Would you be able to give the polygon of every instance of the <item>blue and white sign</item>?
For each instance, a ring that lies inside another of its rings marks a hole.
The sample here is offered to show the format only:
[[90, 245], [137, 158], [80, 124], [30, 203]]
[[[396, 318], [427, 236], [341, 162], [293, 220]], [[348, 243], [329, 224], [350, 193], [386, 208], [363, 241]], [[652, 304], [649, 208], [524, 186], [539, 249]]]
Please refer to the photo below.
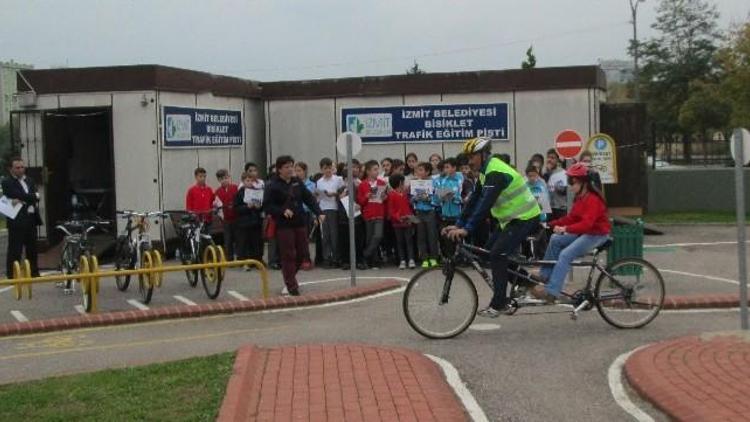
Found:
[[180, 107], [163, 106], [164, 147], [196, 148], [205, 147], [233, 147], [243, 145], [242, 120], [241, 111], [229, 110], [201, 109]]
[[470, 138], [484, 136], [499, 140], [509, 140], [509, 103], [493, 103], [491, 104], [456, 104], [388, 107], [342, 108], [341, 131], [350, 131], [359, 135], [365, 143], [382, 142], [419, 142], [442, 141], [464, 141]]

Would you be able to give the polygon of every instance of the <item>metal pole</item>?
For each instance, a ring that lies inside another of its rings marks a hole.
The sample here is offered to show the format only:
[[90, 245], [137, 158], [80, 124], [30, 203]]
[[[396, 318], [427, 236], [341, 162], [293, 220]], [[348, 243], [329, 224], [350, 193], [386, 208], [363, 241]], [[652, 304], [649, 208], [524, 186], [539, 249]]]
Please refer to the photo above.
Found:
[[745, 205], [744, 178], [744, 168], [743, 134], [741, 129], [736, 129], [734, 133], [735, 151], [735, 177], [736, 199], [737, 227], [738, 249], [738, 261], [740, 292], [740, 308], [741, 328], [748, 331], [748, 327], [747, 266], [745, 220], [746, 216]]
[[352, 142], [353, 142], [351, 134], [346, 134], [347, 163], [348, 198], [349, 220], [349, 247], [350, 269], [351, 285], [352, 287], [356, 286], [356, 256], [355, 233], [355, 207], [354, 195], [355, 195], [352, 166]]

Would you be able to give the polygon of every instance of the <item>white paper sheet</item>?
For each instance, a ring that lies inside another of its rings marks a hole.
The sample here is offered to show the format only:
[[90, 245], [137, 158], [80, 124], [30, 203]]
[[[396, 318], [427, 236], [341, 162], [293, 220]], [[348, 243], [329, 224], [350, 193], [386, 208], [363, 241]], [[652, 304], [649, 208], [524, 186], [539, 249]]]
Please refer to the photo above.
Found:
[[247, 204], [255, 204], [261, 207], [263, 203], [264, 189], [251, 189], [245, 188], [244, 193], [244, 202]]
[[[346, 212], [347, 218], [350, 218], [349, 203], [349, 197], [345, 196], [340, 199], [342, 205]], [[361, 210], [359, 205], [355, 202], [354, 205], [355, 215], [354, 213], [355, 218], [361, 215]]]
[[19, 212], [23, 206], [23, 203], [20, 202], [14, 206], [12, 204], [12, 200], [5, 196], [1, 196], [0, 199], [0, 213], [6, 216], [11, 219], [15, 219]]
[[432, 195], [434, 189], [432, 180], [427, 180], [415, 179], [410, 182], [410, 192], [412, 196], [417, 196], [425, 194]]

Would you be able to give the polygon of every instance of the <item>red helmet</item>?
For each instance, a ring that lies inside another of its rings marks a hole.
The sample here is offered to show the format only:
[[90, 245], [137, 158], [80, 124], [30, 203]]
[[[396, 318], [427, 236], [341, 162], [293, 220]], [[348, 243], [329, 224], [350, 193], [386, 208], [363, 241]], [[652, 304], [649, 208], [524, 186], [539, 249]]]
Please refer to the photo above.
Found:
[[581, 163], [577, 163], [566, 170], [566, 174], [568, 177], [585, 178], [589, 178], [589, 168], [585, 164]]

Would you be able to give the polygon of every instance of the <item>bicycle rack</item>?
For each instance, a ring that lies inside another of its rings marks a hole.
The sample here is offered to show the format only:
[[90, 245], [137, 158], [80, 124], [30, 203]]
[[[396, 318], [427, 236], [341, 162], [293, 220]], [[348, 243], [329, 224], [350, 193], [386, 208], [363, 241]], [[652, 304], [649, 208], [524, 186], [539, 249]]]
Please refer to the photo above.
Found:
[[128, 275], [137, 276], [151, 286], [161, 287], [164, 273], [197, 270], [204, 271], [209, 280], [223, 277], [227, 268], [248, 266], [256, 268], [260, 271], [262, 295], [264, 299], [269, 296], [268, 275], [267, 269], [262, 262], [250, 259], [244, 260], [227, 261], [223, 248], [219, 246], [209, 245], [203, 255], [204, 263], [198, 264], [176, 265], [164, 266], [161, 255], [157, 250], [144, 252], [143, 268], [128, 270], [112, 270], [100, 271], [97, 258], [93, 255], [90, 259], [85, 256], [81, 257], [79, 271], [73, 274], [59, 274], [37, 277], [31, 277], [31, 263], [27, 260], [13, 262], [13, 279], [0, 281], [0, 286], [14, 286], [16, 300], [21, 300], [25, 291], [28, 300], [32, 298], [32, 288], [34, 284], [76, 281], [80, 283], [84, 295], [90, 292], [91, 298], [91, 314], [97, 311], [100, 278]]

